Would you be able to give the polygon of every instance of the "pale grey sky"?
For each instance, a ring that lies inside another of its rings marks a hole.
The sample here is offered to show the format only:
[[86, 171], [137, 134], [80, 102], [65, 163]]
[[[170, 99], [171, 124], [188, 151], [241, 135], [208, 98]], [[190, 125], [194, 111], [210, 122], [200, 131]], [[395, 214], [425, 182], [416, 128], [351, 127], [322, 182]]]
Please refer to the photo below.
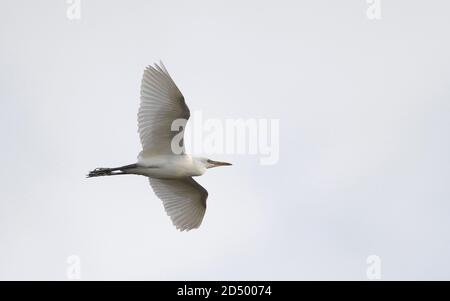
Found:
[[[366, 279], [366, 258], [374, 253], [382, 259], [382, 279], [450, 279], [450, 143], [449, 139], [450, 121], [450, 4], [446, 1], [382, 1], [382, 20], [367, 20], [365, 0], [327, 1], [136, 1], [81, 0], [81, 20], [66, 19], [66, 1], [1, 0], [0, 19], [0, 134], [2, 139], [0, 179], [0, 280], [66, 280], [67, 257], [74, 254], [80, 257], [82, 280], [252, 280]], [[233, 168], [213, 169], [197, 180], [209, 190], [208, 209], [201, 229], [187, 233], [177, 232], [144, 177], [83, 178], [91, 168], [132, 163], [140, 150], [136, 121], [140, 81], [144, 67], [162, 58], [192, 110], [200, 110], [207, 118], [276, 118], [280, 120], [280, 161], [274, 166], [261, 166], [257, 156], [217, 155], [213, 159], [234, 162]]]

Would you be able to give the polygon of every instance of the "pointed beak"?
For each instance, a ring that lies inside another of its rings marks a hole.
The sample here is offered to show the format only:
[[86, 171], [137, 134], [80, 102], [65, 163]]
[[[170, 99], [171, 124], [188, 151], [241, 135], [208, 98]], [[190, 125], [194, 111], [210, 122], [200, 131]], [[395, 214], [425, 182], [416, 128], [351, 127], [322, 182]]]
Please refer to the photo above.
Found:
[[217, 161], [209, 160], [208, 159], [208, 163], [212, 164], [213, 166], [210, 167], [226, 166], [231, 166], [232, 164], [230, 163]]

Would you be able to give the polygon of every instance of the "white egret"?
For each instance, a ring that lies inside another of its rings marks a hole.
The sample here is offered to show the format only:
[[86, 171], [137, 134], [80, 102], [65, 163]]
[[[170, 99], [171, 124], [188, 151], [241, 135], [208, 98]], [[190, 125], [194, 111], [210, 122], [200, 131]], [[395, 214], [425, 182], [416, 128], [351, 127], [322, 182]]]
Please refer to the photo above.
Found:
[[[199, 227], [205, 214], [208, 192], [191, 177], [203, 175], [207, 168], [230, 165], [230, 163], [215, 161], [200, 157], [194, 157], [185, 153], [183, 138], [177, 145], [181, 149], [174, 151], [172, 143], [175, 137], [183, 137], [184, 128], [190, 116], [190, 112], [180, 91], [164, 66], [161, 61], [159, 65], [149, 66], [145, 69], [141, 85], [140, 107], [138, 114], [138, 130], [143, 149], [138, 156], [137, 163], [115, 168], [97, 168], [89, 173], [88, 177], [134, 174], [148, 177], [150, 184], [158, 198], [162, 200], [164, 208], [176, 228], [182, 231], [194, 229]], [[181, 122], [182, 126], [179, 132], [171, 130], [172, 123], [176, 120]]]

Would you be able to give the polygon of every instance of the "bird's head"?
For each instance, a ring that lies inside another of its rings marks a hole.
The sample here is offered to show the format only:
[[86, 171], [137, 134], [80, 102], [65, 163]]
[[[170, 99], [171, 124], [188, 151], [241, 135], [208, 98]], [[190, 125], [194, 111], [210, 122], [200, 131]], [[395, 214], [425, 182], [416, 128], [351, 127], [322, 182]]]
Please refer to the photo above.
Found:
[[216, 161], [206, 158], [200, 158], [200, 162], [202, 163], [204, 167], [208, 169], [209, 168], [217, 167], [222, 166], [229, 166], [233, 165], [231, 163]]

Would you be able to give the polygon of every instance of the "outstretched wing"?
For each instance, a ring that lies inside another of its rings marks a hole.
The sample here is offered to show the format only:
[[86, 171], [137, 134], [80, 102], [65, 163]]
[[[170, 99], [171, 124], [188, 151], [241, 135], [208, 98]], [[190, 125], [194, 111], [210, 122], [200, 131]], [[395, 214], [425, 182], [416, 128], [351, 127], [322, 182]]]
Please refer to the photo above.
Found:
[[[183, 96], [170, 76], [161, 61], [159, 65], [149, 66], [145, 69], [141, 85], [141, 100], [138, 115], [138, 129], [143, 150], [144, 155], [173, 154], [171, 143], [176, 134], [180, 138], [177, 145], [177, 154], [184, 153], [183, 131], [190, 116], [189, 109], [186, 104]], [[171, 130], [172, 121], [180, 119], [179, 128], [174, 131]]]
[[175, 227], [181, 231], [197, 228], [201, 225], [206, 209], [206, 202], [208, 195], [207, 191], [191, 177], [188, 177], [180, 179], [165, 179], [149, 178], [150, 184], [158, 198], [160, 198], [167, 213]]

